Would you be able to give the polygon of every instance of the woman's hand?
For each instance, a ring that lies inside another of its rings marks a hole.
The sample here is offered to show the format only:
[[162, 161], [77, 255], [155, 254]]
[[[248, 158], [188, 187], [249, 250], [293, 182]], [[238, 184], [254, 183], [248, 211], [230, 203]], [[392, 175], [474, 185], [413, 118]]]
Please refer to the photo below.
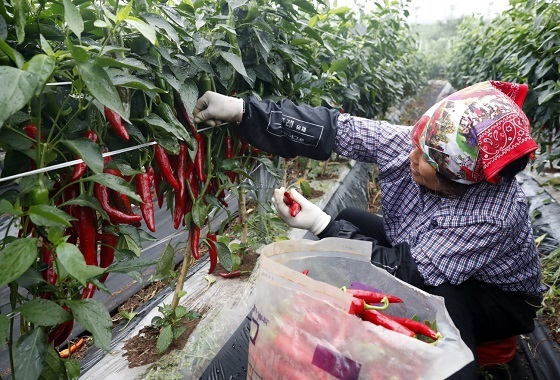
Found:
[[241, 122], [243, 116], [244, 106], [244, 100], [219, 94], [215, 92], [207, 91], [203, 96], [198, 99], [193, 112], [194, 120], [197, 123], [203, 122], [212, 127], [225, 122]]
[[292, 228], [298, 228], [308, 230], [315, 235], [319, 234], [326, 228], [330, 221], [331, 217], [320, 209], [319, 207], [309, 201], [294, 189], [288, 191], [293, 201], [298, 203], [302, 208], [296, 213], [290, 211], [290, 206], [284, 202], [285, 187], [278, 188], [280, 189], [275, 189], [272, 201], [273, 205], [281, 219]]

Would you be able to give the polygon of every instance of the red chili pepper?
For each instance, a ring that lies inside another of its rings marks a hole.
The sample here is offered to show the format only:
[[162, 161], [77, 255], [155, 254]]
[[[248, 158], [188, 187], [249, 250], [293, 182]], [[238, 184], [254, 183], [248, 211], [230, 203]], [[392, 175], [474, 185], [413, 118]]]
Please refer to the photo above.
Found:
[[221, 272], [219, 275], [223, 278], [229, 279], [230, 278], [236, 278], [241, 276], [242, 274], [243, 273], [239, 270], [234, 270], [236, 271], [226, 272], [228, 273]]
[[142, 200], [140, 207], [146, 225], [150, 231], [155, 232], [156, 229], [155, 224], [155, 217], [152, 197], [151, 188], [151, 181], [148, 173], [138, 173], [135, 178], [136, 189]]
[[206, 175], [204, 166], [205, 162], [204, 163], [205, 153], [205, 137], [201, 134], [196, 134], [195, 138], [198, 144], [198, 146], [194, 162], [195, 162], [195, 173], [198, 179], [202, 183], [206, 183]]
[[154, 189], [156, 194], [158, 205], [160, 209], [162, 208], [163, 204], [164, 197], [160, 190], [161, 186], [162, 177], [159, 168], [158, 169], [154, 171], [153, 182], [154, 180]]
[[200, 227], [199, 227], [195, 225], [194, 227], [190, 229], [190, 240], [189, 238], [192, 255], [196, 261], [200, 258], [199, 250], [200, 232], [201, 232]]
[[175, 200], [173, 216], [174, 226], [175, 229], [178, 229], [184, 219], [185, 200], [186, 190], [186, 176], [185, 178], [187, 163], [187, 146], [184, 144], [180, 144], [180, 149], [176, 164], [175, 172], [177, 173], [178, 178], [178, 182], [180, 186], [180, 190], [175, 192]]
[[396, 332], [413, 337], [415, 337], [416, 334], [411, 330], [390, 318], [386, 315], [376, 310], [366, 310], [361, 313], [362, 319]]
[[[70, 179], [73, 181], [78, 179], [82, 177], [85, 172], [87, 168], [87, 166], [84, 161], [80, 163], [75, 165], [74, 168], [73, 173]], [[98, 139], [98, 136], [95, 131], [89, 130], [88, 130], [84, 132], [84, 137], [85, 137], [96, 143], [97, 143]]]
[[[36, 125], [31, 123], [27, 125], [23, 128], [26, 133], [27, 136], [32, 139], [35, 140], [37, 139], [37, 129]], [[42, 140], [42, 135], [40, 139]]]
[[94, 284], [90, 283], [89, 283], [82, 289], [81, 299], [88, 299], [93, 297], [97, 288], [96, 287]]
[[147, 173], [150, 180], [150, 187], [154, 184], [155, 174], [155, 172], [152, 166], [148, 166], [146, 169], [146, 173]]
[[[100, 246], [99, 266], [102, 268], [106, 268], [112, 264], [114, 260], [114, 253], [118, 238], [116, 235], [109, 233], [102, 233], [100, 236], [101, 248]], [[99, 281], [104, 283], [109, 273], [104, 273]]]
[[207, 241], [209, 245], [209, 250], [210, 266], [208, 272], [208, 274], [212, 274], [214, 271], [216, 267], [218, 259], [217, 247], [216, 244], [217, 240], [217, 236], [216, 234], [212, 232], [208, 232], [207, 235]]
[[129, 139], [129, 134], [126, 128], [121, 116], [117, 113], [107, 107], [104, 107], [104, 113], [107, 120], [111, 126], [114, 132], [121, 138], [126, 141], [130, 140]]
[[424, 323], [415, 320], [402, 317], [395, 316], [389, 315], [385, 315], [389, 318], [397, 322], [406, 327], [412, 331], [417, 334], [423, 335], [432, 339], [435, 341], [442, 337], [440, 333], [437, 332]]
[[390, 303], [403, 303], [402, 299], [393, 295], [387, 295], [382, 293], [363, 290], [354, 289], [350, 289], [346, 288], [345, 291], [353, 296], [363, 300], [367, 303], [371, 304], [383, 302], [382, 301], [385, 296]]
[[162, 178], [176, 191], [180, 191], [180, 186], [174, 174], [170, 163], [169, 158], [163, 147], [157, 144], [155, 147], [155, 153], [154, 155]]
[[386, 309], [389, 305], [388, 301], [385, 297], [382, 301], [383, 305], [379, 306], [369, 305], [363, 300], [353, 296], [349, 312], [349, 314], [352, 314], [360, 316], [365, 310], [382, 310]]
[[142, 216], [134, 214], [132, 215], [127, 214], [113, 207], [110, 202], [109, 189], [105, 186], [95, 182], [94, 187], [94, 194], [97, 199], [101, 204], [102, 208], [106, 211], [112, 223], [133, 224], [142, 221]]
[[252, 147], [251, 151], [251, 155], [255, 156], [259, 154], [262, 151], [258, 148], [254, 147]]
[[286, 205], [289, 206], [289, 211], [291, 216], [294, 217], [301, 211], [301, 205], [297, 202], [293, 200], [290, 193], [286, 191], [284, 194], [283, 200]]
[[301, 206], [299, 203], [295, 202], [289, 207], [290, 216], [295, 217], [301, 210]]

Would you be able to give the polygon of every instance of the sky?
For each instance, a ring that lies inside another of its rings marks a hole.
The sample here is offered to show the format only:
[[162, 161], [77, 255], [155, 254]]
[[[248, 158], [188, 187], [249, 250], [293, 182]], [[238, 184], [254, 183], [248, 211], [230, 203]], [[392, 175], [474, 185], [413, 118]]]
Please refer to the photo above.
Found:
[[[485, 17], [491, 17], [509, 8], [509, 0], [412, 0], [409, 7], [410, 16], [408, 20], [412, 23], [432, 23], [452, 18], [458, 18], [464, 15], [481, 15]], [[374, 0], [337, 0], [338, 6], [361, 7], [367, 9], [373, 6]], [[335, 1], [331, 0], [331, 6]]]

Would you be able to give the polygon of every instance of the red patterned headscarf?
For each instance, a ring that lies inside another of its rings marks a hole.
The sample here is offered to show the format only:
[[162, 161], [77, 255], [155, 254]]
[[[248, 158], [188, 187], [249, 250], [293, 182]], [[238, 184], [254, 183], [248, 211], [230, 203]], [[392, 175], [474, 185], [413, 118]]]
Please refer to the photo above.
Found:
[[506, 165], [523, 156], [534, 152], [537, 148], [537, 144], [531, 137], [529, 121], [521, 108], [528, 91], [527, 85], [493, 81], [482, 82], [453, 93], [430, 108], [415, 125], [412, 131], [413, 143], [421, 149], [425, 157], [439, 173], [456, 182], [467, 184], [477, 183], [485, 180], [496, 184], [500, 179], [498, 174]]

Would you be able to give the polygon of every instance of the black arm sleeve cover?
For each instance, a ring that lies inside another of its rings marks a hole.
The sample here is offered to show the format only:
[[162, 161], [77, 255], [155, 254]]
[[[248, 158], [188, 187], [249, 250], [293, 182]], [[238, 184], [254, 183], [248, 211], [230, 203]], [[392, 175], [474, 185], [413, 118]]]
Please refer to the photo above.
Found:
[[327, 160], [330, 156], [335, 142], [337, 119], [339, 115], [339, 111], [322, 107], [298, 106], [286, 99], [276, 103], [270, 100], [259, 101], [254, 95], [244, 100], [245, 110], [242, 121], [238, 129], [243, 138], [252, 145], [267, 152], [284, 157], [291, 157], [302, 156], [319, 160]]
[[409, 244], [405, 242], [397, 244], [392, 247], [387, 247], [379, 245], [376, 239], [362, 235], [359, 229], [351, 223], [345, 220], [331, 220], [327, 227], [319, 234], [318, 238], [334, 237], [371, 241], [372, 243], [371, 263], [400, 279], [416, 287], [421, 288], [425, 287], [424, 281], [410, 252], [410, 248]]

